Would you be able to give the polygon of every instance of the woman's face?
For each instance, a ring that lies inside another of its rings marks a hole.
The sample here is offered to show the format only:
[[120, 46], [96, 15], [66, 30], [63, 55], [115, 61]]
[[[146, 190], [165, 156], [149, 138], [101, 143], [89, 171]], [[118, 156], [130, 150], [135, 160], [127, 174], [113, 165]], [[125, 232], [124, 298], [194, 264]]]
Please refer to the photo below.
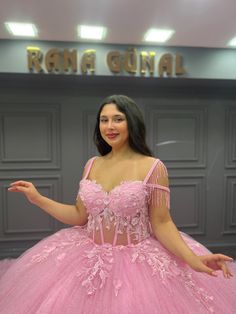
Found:
[[99, 126], [101, 135], [104, 140], [113, 148], [118, 148], [123, 147], [123, 146], [128, 144], [128, 139], [129, 135], [128, 130], [128, 126], [125, 114], [121, 112], [118, 110], [116, 105], [112, 103], [110, 104], [105, 104], [100, 114], [100, 121]]

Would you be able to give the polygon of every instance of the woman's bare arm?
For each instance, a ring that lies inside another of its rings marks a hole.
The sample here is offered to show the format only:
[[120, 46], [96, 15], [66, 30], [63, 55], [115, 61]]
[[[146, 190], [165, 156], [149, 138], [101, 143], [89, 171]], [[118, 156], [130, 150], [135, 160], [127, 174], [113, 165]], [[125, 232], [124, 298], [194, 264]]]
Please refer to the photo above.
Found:
[[[202, 256], [197, 256], [187, 245], [182, 238], [170, 215], [169, 209], [164, 204], [158, 208], [154, 206], [150, 208], [150, 219], [153, 231], [156, 237], [170, 252], [179, 257], [183, 260], [191, 267], [195, 270], [201, 272], [205, 272], [211, 275], [216, 275], [215, 270], [217, 269], [221, 269], [225, 277], [228, 278], [233, 275], [232, 274], [224, 262], [233, 260], [231, 258], [222, 254], [210, 254]], [[168, 177], [160, 179], [159, 185], [168, 186]]]
[[24, 194], [31, 203], [39, 207], [56, 219], [66, 224], [77, 225], [83, 225], [87, 223], [88, 216], [85, 208], [81, 200], [78, 198], [75, 205], [68, 205], [60, 203], [41, 195], [32, 183], [27, 181], [17, 181], [10, 184], [9, 191], [14, 192], [20, 192]]

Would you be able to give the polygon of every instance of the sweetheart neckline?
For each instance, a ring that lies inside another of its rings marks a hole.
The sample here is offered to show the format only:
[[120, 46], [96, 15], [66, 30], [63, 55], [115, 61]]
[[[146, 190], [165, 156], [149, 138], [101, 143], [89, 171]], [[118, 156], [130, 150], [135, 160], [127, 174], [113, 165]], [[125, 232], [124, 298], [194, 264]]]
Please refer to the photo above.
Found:
[[113, 191], [125, 184], [130, 183], [138, 183], [143, 185], [144, 183], [144, 181], [140, 180], [124, 180], [122, 181], [117, 185], [110, 190], [111, 191], [106, 191], [101, 184], [96, 181], [97, 180], [92, 180], [85, 178], [80, 181], [85, 181], [90, 182], [94, 184], [99, 187], [100, 187], [101, 192], [102, 192], [107, 195], [111, 194]]

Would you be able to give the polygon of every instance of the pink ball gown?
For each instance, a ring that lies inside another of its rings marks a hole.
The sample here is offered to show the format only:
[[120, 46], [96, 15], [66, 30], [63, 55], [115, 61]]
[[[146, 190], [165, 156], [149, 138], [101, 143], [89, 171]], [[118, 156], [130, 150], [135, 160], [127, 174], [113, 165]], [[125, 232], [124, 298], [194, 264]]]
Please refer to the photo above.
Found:
[[[167, 176], [166, 168], [160, 160], [156, 159], [144, 181], [124, 181], [109, 192], [104, 191], [101, 185], [88, 179], [94, 158], [87, 163], [85, 176], [80, 183], [79, 195], [89, 214], [87, 226], [81, 227], [73, 227], [64, 229], [41, 241], [18, 258], [3, 274], [0, 281], [0, 314], [60, 314], [93, 314], [162, 314], [219, 313], [223, 314], [236, 313], [236, 284], [235, 277], [229, 280], [225, 279], [221, 273], [215, 278], [203, 273], [196, 272], [187, 265], [164, 248], [157, 239], [152, 236], [148, 212], [149, 205], [157, 207], [169, 205], [169, 189], [160, 185], [159, 180], [162, 176]], [[183, 238], [192, 250], [198, 254], [207, 254], [208, 250], [190, 237], [182, 234]]]

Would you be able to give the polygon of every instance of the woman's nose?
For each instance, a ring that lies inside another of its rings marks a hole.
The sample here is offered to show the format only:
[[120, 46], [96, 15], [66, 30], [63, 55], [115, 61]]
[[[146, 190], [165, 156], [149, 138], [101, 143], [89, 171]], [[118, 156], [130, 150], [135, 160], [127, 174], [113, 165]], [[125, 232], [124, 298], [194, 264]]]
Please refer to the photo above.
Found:
[[113, 122], [114, 121], [110, 120], [108, 122], [108, 128], [111, 129], [113, 128]]

